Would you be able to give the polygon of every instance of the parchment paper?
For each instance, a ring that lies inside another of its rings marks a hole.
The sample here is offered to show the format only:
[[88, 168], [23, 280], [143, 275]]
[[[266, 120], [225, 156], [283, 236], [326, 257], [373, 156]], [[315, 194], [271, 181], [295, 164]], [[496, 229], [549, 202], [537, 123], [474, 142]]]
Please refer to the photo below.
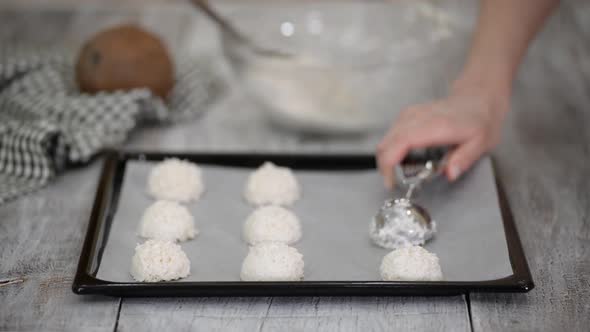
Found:
[[[303, 198], [294, 205], [293, 209], [302, 222], [303, 239], [294, 246], [304, 255], [306, 281], [367, 281], [380, 280], [379, 269], [382, 258], [390, 251], [373, 245], [368, 236], [369, 221], [389, 194], [383, 188], [380, 177], [375, 170], [351, 171], [294, 171], [302, 186]], [[502, 278], [513, 274], [509, 260], [508, 252], [490, 160], [484, 158], [458, 182], [451, 185], [442, 178], [425, 186], [416, 198], [429, 211], [438, 224], [438, 234], [424, 247], [439, 256], [445, 279], [449, 281], [481, 281]], [[242, 261], [247, 253], [247, 246], [242, 239], [242, 229], [245, 219], [254, 209], [245, 202], [242, 195], [247, 176], [253, 169], [224, 167], [211, 165], [201, 165], [207, 190], [200, 201], [189, 205], [201, 233], [196, 239], [181, 243], [191, 262], [191, 275], [183, 281], [238, 281]], [[136, 244], [145, 241], [136, 234], [143, 211], [154, 201], [145, 193], [148, 173], [155, 163], [144, 161], [131, 161], [127, 163], [120, 199], [97, 275], [99, 279], [117, 282], [132, 282], [129, 269]]]

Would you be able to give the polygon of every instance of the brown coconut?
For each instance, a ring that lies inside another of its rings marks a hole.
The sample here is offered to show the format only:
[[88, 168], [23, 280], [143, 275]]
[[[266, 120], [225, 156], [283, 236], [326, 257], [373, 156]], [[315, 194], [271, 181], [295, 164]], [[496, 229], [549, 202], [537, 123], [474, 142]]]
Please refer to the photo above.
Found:
[[97, 34], [84, 44], [78, 56], [76, 67], [76, 80], [81, 91], [89, 93], [104, 91], [110, 92], [118, 90], [128, 90], [136, 88], [148, 88], [155, 95], [166, 98], [174, 85], [174, 66], [170, 56], [163, 42], [153, 34], [133, 25], [122, 25], [105, 30]]

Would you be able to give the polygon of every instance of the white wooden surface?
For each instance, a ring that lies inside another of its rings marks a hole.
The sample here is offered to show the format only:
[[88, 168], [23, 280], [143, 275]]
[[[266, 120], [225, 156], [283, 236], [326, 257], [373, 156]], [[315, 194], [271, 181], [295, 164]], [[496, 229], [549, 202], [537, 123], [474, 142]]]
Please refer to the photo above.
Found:
[[26, 198], [3, 205], [0, 209], [0, 331], [75, 331], [83, 329], [89, 331], [104, 331], [113, 329], [119, 307], [119, 299], [103, 297], [79, 297], [72, 293], [71, 286], [79, 255], [96, 186], [99, 163], [95, 163], [87, 168], [74, 171], [56, 181], [48, 188]]
[[[44, 190], [0, 207], [0, 331], [24, 330], [57, 331], [95, 330], [148, 331], [172, 330], [219, 331], [257, 330], [272, 331], [308, 331], [471, 330], [483, 331], [510, 330], [586, 330], [590, 323], [590, 134], [587, 129], [590, 124], [590, 46], [590, 10], [588, 2], [569, 1], [532, 48], [515, 88], [514, 109], [506, 124], [504, 140], [495, 155], [537, 287], [529, 294], [473, 294], [467, 297], [406, 298], [257, 298], [125, 299], [75, 296], [70, 289], [93, 197], [100, 166], [99, 159], [83, 169], [74, 170], [60, 177]], [[325, 139], [283, 133], [269, 126], [260, 112], [239, 93], [234, 93], [198, 120], [171, 127], [145, 128], [134, 133], [127, 144], [128, 148], [206, 151], [248, 151], [371, 152], [381, 133], [361, 137]], [[180, 7], [147, 7], [114, 12], [97, 6], [73, 10], [63, 7], [50, 10], [0, 10], [0, 39], [27, 40], [44, 44], [60, 41], [75, 45], [96, 30], [109, 24], [134, 19], [161, 33], [172, 47], [193, 47], [204, 40], [195, 40], [193, 31], [210, 31], [211, 27]]]
[[469, 320], [464, 298], [460, 297], [414, 298], [362, 298], [337, 298], [325, 297], [303, 298], [229, 298], [175, 299], [124, 299], [119, 324], [120, 331], [131, 331], [138, 327], [146, 331], [161, 331], [167, 329], [179, 331], [351, 331], [430, 330], [434, 327], [441, 330], [465, 331], [469, 329]]
[[522, 70], [517, 86], [514, 111], [509, 120], [503, 145], [495, 152], [502, 170], [501, 177], [505, 185], [536, 286], [530, 293], [510, 295], [498, 294], [471, 294], [470, 301], [474, 331], [514, 330], [523, 331], [587, 331], [590, 327], [590, 90], [590, 1], [565, 3], [558, 16], [554, 17], [533, 47]]

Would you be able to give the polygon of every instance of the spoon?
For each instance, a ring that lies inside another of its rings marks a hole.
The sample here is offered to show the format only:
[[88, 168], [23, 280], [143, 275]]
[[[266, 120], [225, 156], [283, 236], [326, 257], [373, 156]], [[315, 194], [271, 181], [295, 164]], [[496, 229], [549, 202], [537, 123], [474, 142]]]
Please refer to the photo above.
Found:
[[396, 167], [396, 174], [401, 183], [409, 188], [403, 198], [390, 199], [386, 201], [375, 216], [370, 226], [370, 235], [374, 242], [383, 247], [394, 249], [408, 245], [422, 245], [434, 235], [436, 228], [435, 223], [426, 209], [412, 201], [412, 197], [416, 190], [424, 183], [440, 175], [446, 163], [446, 149], [431, 150], [412, 153], [402, 164]]
[[223, 34], [227, 36], [230, 40], [251, 50], [256, 54], [267, 57], [284, 58], [291, 58], [293, 55], [280, 50], [266, 48], [259, 45], [243, 34], [228, 21], [210, 6], [208, 0], [189, 0], [192, 4], [201, 10], [220, 27]]

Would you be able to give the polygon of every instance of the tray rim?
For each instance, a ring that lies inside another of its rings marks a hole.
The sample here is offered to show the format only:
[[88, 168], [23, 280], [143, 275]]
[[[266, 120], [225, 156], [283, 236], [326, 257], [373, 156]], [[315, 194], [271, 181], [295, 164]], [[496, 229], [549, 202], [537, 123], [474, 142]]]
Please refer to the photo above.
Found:
[[321, 163], [312, 169], [324, 167], [326, 161], [339, 162], [343, 169], [369, 169], [375, 167], [374, 156], [369, 154], [333, 154], [325, 155], [309, 153], [209, 153], [159, 152], [120, 150], [109, 150], [104, 153], [105, 158], [75, 276], [72, 285], [73, 292], [80, 295], [93, 294], [134, 297], [157, 296], [167, 297], [174, 296], [341, 296], [442, 295], [457, 295], [475, 292], [528, 292], [535, 287], [506, 194], [497, 176], [496, 162], [492, 158], [492, 167], [494, 175], [513, 275], [503, 278], [484, 281], [397, 282], [387, 281], [322, 281], [276, 282], [211, 281], [187, 282], [182, 281], [150, 283], [124, 282], [116, 282], [99, 279], [93, 276], [92, 269], [98, 266], [100, 236], [108, 235], [107, 218], [113, 218], [111, 206], [117, 203], [118, 193], [114, 193], [116, 177], [125, 174], [121, 170], [129, 160], [160, 160], [171, 157], [195, 160], [205, 163], [251, 167], [256, 167], [264, 160], [273, 160], [278, 163], [304, 163], [303, 169], [310, 163]]

